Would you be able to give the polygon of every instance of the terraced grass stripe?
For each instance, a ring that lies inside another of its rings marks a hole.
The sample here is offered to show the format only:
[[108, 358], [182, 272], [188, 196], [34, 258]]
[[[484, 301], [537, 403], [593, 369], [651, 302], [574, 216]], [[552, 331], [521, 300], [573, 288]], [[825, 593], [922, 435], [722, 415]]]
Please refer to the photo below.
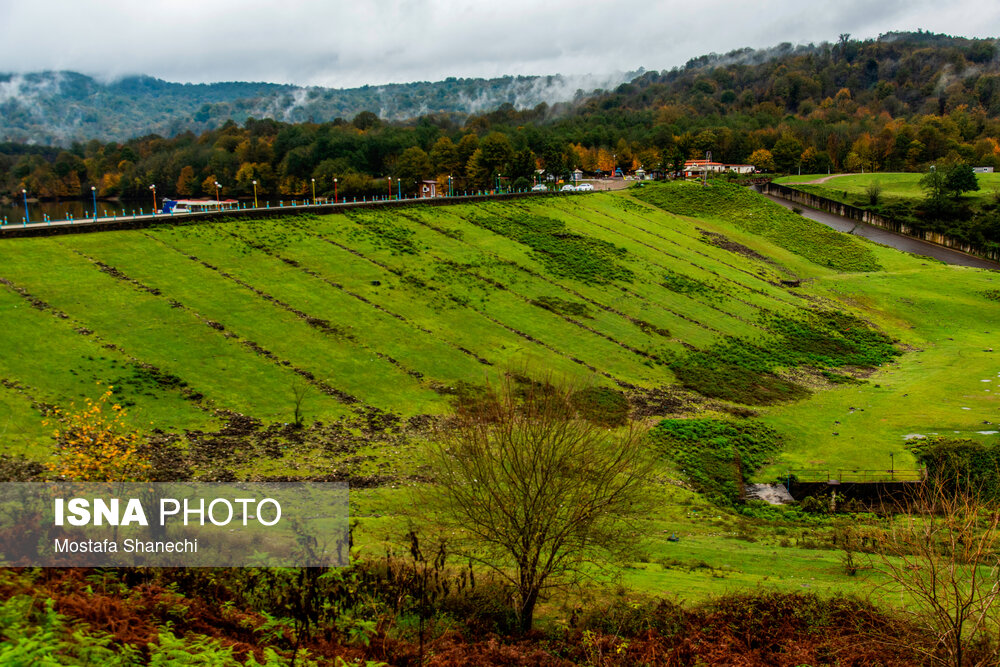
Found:
[[[495, 290], [507, 292], [529, 305], [536, 305], [532, 299], [488, 277], [462, 266], [457, 263], [426, 251], [431, 258], [440, 263], [454, 268]], [[562, 313], [551, 310], [546, 311], [562, 320], [610, 342], [632, 353], [644, 358], [651, 358], [650, 354], [612, 337]]]
[[645, 302], [656, 308], [661, 309], [680, 319], [690, 323], [710, 333], [718, 335], [723, 335], [726, 333], [718, 328], [699, 319], [670, 307], [659, 301], [653, 301], [640, 294], [630, 287], [625, 285], [617, 285], [627, 297]]
[[867, 272], [883, 270], [874, 254], [855, 237], [837, 232], [821, 224], [794, 213], [738, 185], [716, 180], [708, 189], [685, 182], [674, 182], [651, 185], [635, 192], [634, 196], [670, 212], [726, 221], [740, 229], [767, 239], [773, 243], [818, 265], [840, 272]]
[[[580, 291], [565, 285], [543, 274], [528, 268], [517, 262], [510, 262], [512, 267], [572, 295], [585, 300], [593, 305], [613, 314], [619, 315], [645, 332], [650, 325], [639, 318], [633, 317], [584, 295]], [[614, 284], [609, 286], [622, 291], [623, 295], [646, 304], [653, 308], [665, 311], [677, 319], [694, 325], [709, 333], [718, 334], [724, 333], [711, 326], [666, 306], [659, 302], [654, 302], [628, 288], [621, 285]], [[456, 218], [466, 224], [477, 225], [466, 217], [462, 217], [455, 211], [448, 211], [447, 214]], [[502, 262], [506, 261], [497, 255], [491, 254]], [[676, 336], [673, 340], [679, 340]]]
[[[774, 287], [773, 283], [764, 279], [758, 274], [730, 263], [720, 258], [708, 254], [698, 249], [702, 237], [686, 234], [676, 229], [669, 228], [670, 232], [692, 242], [686, 245], [664, 235], [633, 224], [622, 218], [616, 217], [598, 209], [588, 208], [587, 210], [607, 218], [624, 226], [674, 245], [686, 252], [698, 255], [716, 263], [748, 276], [758, 283], [762, 282], [770, 287]], [[701, 271], [705, 271], [752, 293], [783, 301], [790, 296], [782, 290], [769, 291], [761, 288], [756, 288], [694, 262], [685, 257], [672, 254], [661, 248], [623, 234], [619, 230], [600, 225], [592, 220], [587, 220], [587, 224], [593, 224], [611, 233], [621, 235], [636, 243], [689, 265]], [[660, 224], [653, 220], [628, 211], [628, 213], [654, 226], [662, 228]], [[690, 220], [676, 215], [679, 220]], [[748, 305], [753, 306], [753, 303], [744, 301]]]
[[[323, 319], [317, 327], [312, 315], [258, 288], [232, 273], [233, 267], [224, 270], [166, 241], [158, 240], [163, 246], [172, 248], [187, 261], [194, 261], [241, 294], [268, 303], [263, 312], [253, 306], [244, 306], [241, 311], [241, 326], [254, 326], [254, 337], [280, 350], [280, 355], [292, 361], [293, 366], [314, 376], [326, 375], [338, 378], [336, 390], [371, 409], [387, 409], [400, 404], [412, 411], [439, 411], [442, 406], [439, 395], [419, 381], [423, 374], [401, 364], [393, 364], [394, 358], [362, 341], [359, 337], [345, 331], [334, 336], [328, 334], [330, 324]], [[281, 264], [284, 275], [255, 258], [255, 263], [261, 271], [274, 276], [273, 288], [286, 288], [289, 275], [297, 276], [301, 273]], [[273, 308], [296, 316], [285, 324], [273, 321], [264, 312]], [[202, 308], [217, 308], [216, 299], [188, 290], [189, 298], [199, 298]], [[241, 297], [229, 292], [223, 301], [237, 303]], [[451, 360], [466, 359], [447, 350], [447, 355]], [[393, 319], [377, 316], [394, 327], [398, 326]], [[223, 320], [228, 314], [223, 312], [212, 317]], [[353, 303], [338, 293], [336, 298]], [[322, 386], [333, 389], [328, 379]], [[401, 372], [410, 378], [401, 382]], [[288, 327], [284, 333], [275, 326]], [[312, 339], [317, 333], [323, 340]], [[381, 340], [380, 335], [374, 335], [373, 340]], [[291, 311], [281, 305], [291, 306]], [[374, 360], [388, 364], [383, 366]]]
[[[764, 287], [755, 287], [693, 261], [687, 257], [675, 255], [658, 246], [652, 246], [635, 237], [623, 235], [617, 228], [601, 227], [613, 233], [620, 234], [631, 240], [688, 264], [699, 271], [707, 272], [750, 292], [781, 300], [787, 299], [789, 295], [782, 290], [773, 289], [782, 276], [774, 271], [774, 266], [766, 263], [758, 266], [755, 272], [727, 261], [724, 257], [733, 257], [732, 253], [712, 244], [705, 244], [703, 234], [686, 234], [681, 227], [663, 225], [661, 221], [654, 220], [641, 214], [639, 210], [663, 214], [661, 210], [620, 194], [613, 202], [620, 214], [616, 215], [591, 206], [585, 210], [607, 218], [623, 226], [678, 247], [686, 253], [701, 256], [714, 265], [719, 265], [750, 277], [755, 285], [762, 283]], [[687, 225], [704, 224], [702, 221], [669, 213], [670, 218]], [[656, 231], [629, 221], [633, 217], [661, 231]], [[711, 254], [702, 250], [706, 248], [716, 248], [716, 254]], [[584, 208], [586, 202], [573, 202], [577, 208]], [[760, 272], [768, 271], [772, 274], [770, 280]], [[684, 243], [671, 236], [683, 239]]]
[[[563, 284], [515, 261], [504, 258], [493, 252], [474, 246], [471, 242], [455, 239], [456, 241], [476, 250], [493, 259], [498, 263], [524, 273], [532, 278], [546, 283], [576, 298], [584, 301], [606, 312], [614, 315], [630, 323], [649, 335], [649, 330], [658, 329], [651, 324], [597, 300], [585, 295], [571, 287]], [[409, 213], [406, 217], [446, 237], [453, 238], [447, 230]], [[443, 214], [465, 223], [465, 219], [450, 211], [444, 211]], [[666, 335], [671, 342], [682, 343], [678, 338]], [[533, 299], [525, 295], [520, 295], [530, 303], [534, 303]], [[626, 288], [618, 287], [626, 294], [631, 294]], [[649, 303], [644, 297], [638, 296], [640, 300]], [[482, 280], [492, 280], [486, 276]]]
[[283, 255], [272, 250], [260, 243], [256, 243], [234, 232], [229, 232], [233, 237], [253, 248], [296, 269], [309, 276], [318, 280], [375, 310], [385, 314], [402, 322], [408, 327], [427, 335], [461, 353], [471, 357], [481, 364], [489, 366], [494, 364], [487, 359], [470, 350], [444, 338], [431, 330], [412, 321], [403, 315], [387, 308], [353, 291], [325, 276], [315, 269], [305, 266], [299, 261]]
[[45, 455], [52, 435], [51, 427], [44, 425], [40, 417], [44, 408], [43, 403], [30, 389], [15, 379], [0, 377], [0, 440], [3, 444], [3, 453], [9, 456], [25, 456], [38, 459]]
[[[472, 351], [487, 346], [494, 361], [499, 364], [505, 360], [496, 354], [516, 343], [517, 338], [491, 323], [480, 319], [463, 317], [450, 301], [444, 309], [432, 288], [418, 287], [408, 274], [403, 280], [362, 258], [328, 244], [312, 234], [320, 228], [342, 223], [343, 218], [336, 215], [337, 224], [322, 219], [306, 222], [311, 227], [298, 230], [294, 242], [282, 246], [282, 257], [333, 274], [322, 278], [343, 285], [376, 305], [389, 304], [388, 309], [403, 314], [416, 325], [430, 331], [426, 323], [435, 328], [446, 341], [471, 352], [455, 355], [442, 343], [441, 350], [447, 353], [452, 361], [444, 366], [452, 365], [456, 356], [478, 359], [479, 355]], [[409, 344], [414, 339], [410, 331], [397, 329], [394, 337]], [[257, 238], [271, 249], [277, 244], [271, 244], [265, 232], [258, 232]], [[423, 344], [411, 358], [421, 360], [427, 351]], [[480, 371], [472, 366], [466, 375], [476, 376]], [[325, 295], [319, 302], [325, 304], [328, 300]], [[285, 264], [280, 264], [287, 271], [293, 271]]]
[[[469, 310], [521, 338], [541, 347], [550, 352], [573, 362], [592, 372], [603, 376], [622, 386], [627, 385], [609, 373], [601, 370], [574, 356], [565, 353], [555, 347], [493, 317], [484, 311], [461, 301], [452, 295], [445, 295], [448, 299]], [[405, 278], [405, 272], [369, 257], [358, 251], [343, 245], [325, 236], [314, 232], [309, 232], [318, 238], [330, 244], [357, 256], [401, 278]]]
[[[379, 348], [370, 345], [366, 348], [391, 359], [407, 358], [414, 371], [430, 377], [438, 377], [447, 383], [479, 374], [482, 357], [472, 354], [454, 355], [454, 349], [432, 337], [415, 336], [413, 331], [400, 326], [398, 320], [371, 310], [367, 305], [359, 310], [357, 301], [346, 296], [341, 289], [331, 290], [326, 283], [317, 284], [317, 279], [261, 250], [259, 246], [283, 245], [291, 238], [306, 239], [298, 231], [289, 235], [287, 226], [278, 227], [272, 223], [253, 222], [248, 225], [238, 225], [227, 229], [215, 228], [209, 237], [222, 239], [223, 245], [199, 238], [178, 236], [174, 242], [190, 252], [197, 252], [203, 261], [208, 256], [212, 263], [224, 265], [228, 273], [251, 285], [268, 282], [268, 294], [286, 303], [294, 303], [299, 310], [308, 310], [311, 315], [319, 314], [342, 322], [358, 335], [351, 334], [355, 344], [370, 340], [378, 341]], [[247, 228], [257, 241], [249, 246], [242, 235]], [[397, 381], [386, 377], [384, 386], [394, 386]], [[325, 257], [320, 265], [326, 266], [329, 260]], [[467, 357], [475, 359], [477, 365], [473, 365]], [[311, 239], [311, 243], [320, 244], [319, 240]], [[298, 259], [286, 258], [295, 263]]]
[[[269, 418], [290, 414], [288, 393], [274, 391], [276, 387], [291, 387], [296, 376], [292, 371], [261, 362], [261, 358], [247, 347], [226, 338], [186, 312], [172, 307], [169, 300], [140, 291], [102, 272], [92, 264], [47, 239], [18, 245], [18, 253], [9, 255], [5, 264], [6, 275], [22, 279], [31, 291], [79, 320], [85, 326], [129, 354], [175, 377], [174, 366], [183, 360], [183, 380], [199, 392], [216, 399], [228, 397], [221, 405], [229, 409]], [[323, 395], [317, 402], [332, 414], [341, 414], [341, 404]], [[37, 266], [59, 265], [58, 275], [38, 273]], [[108, 235], [90, 235], [97, 244]], [[131, 232], [108, 232], [127, 236]]]
[[220, 323], [207, 317], [194, 308], [188, 306], [175, 299], [166, 296], [157, 288], [150, 287], [114, 268], [88, 256], [77, 250], [73, 251], [91, 262], [103, 272], [139, 290], [168, 299], [171, 307], [187, 312], [211, 329], [219, 332], [225, 337], [243, 345], [257, 354], [266, 358], [276, 365], [288, 368], [324, 393], [347, 405], [360, 403], [359, 399], [316, 378], [314, 374], [293, 364], [289, 361], [282, 359], [272, 352], [264, 348], [254, 341], [231, 330]]
[[224, 278], [255, 294], [262, 299], [275, 307], [282, 309], [296, 316], [310, 326], [325, 335], [344, 341], [352, 343], [394, 366], [408, 375], [418, 378], [424, 377], [422, 373], [408, 368], [400, 362], [392, 357], [360, 342], [348, 334], [342, 329], [326, 320], [314, 317], [303, 311], [281, 300], [220, 268], [175, 248], [171, 248], [188, 258], [217, 273]]
[[[715, 311], [727, 319], [732, 318], [751, 326], [758, 326], [751, 321], [730, 310], [725, 310], [704, 299], [697, 299], [688, 294], [684, 294], [680, 297], [689, 299], [702, 307]], [[656, 302], [655, 306], [666, 310], [672, 314], [707, 329], [715, 333], [724, 334], [725, 332], [693, 318], [665, 305], [661, 302]], [[612, 233], [613, 230], [566, 210], [565, 214], [580, 221]], [[661, 275], [673, 269], [652, 261], [647, 258], [642, 258], [642, 263], [660, 270]], [[629, 296], [651, 304], [648, 298], [626, 287], [621, 288]], [[755, 309], [759, 309], [760, 307], [740, 299], [728, 293], [726, 296]], [[620, 234], [616, 234], [616, 238], [625, 238], [656, 251], [654, 246], [642, 243]], [[669, 253], [662, 252], [670, 257]]]
[[[19, 435], [12, 433], [9, 439], [20, 439], [32, 454], [42, 454], [41, 445], [49, 439], [52, 430], [44, 429], [45, 437], [34, 443], [24, 440], [24, 433], [36, 432], [40, 424], [36, 416], [57, 407], [64, 409], [87, 398], [96, 398], [104, 389], [96, 384], [115, 385], [115, 400], [126, 407], [129, 424], [140, 426], [152, 420], [172, 419], [181, 427], [193, 427], [207, 422], [213, 406], [195, 388], [173, 381], [157, 383], [155, 379], [167, 377], [160, 369], [131, 355], [87, 328], [77, 319], [43, 301], [9, 279], [1, 278], [0, 313], [4, 313], [5, 326], [0, 328], [0, 346], [18, 353], [0, 356], [0, 385], [23, 396], [33, 407], [34, 425]], [[133, 380], [137, 375], [152, 382], [139, 384]], [[151, 395], [155, 400], [145, 400]]]
[[[783, 290], [767, 291], [751, 287], [720, 274], [716, 271], [701, 267], [701, 269], [728, 281], [733, 284], [742, 287], [748, 291], [768, 299], [774, 307], [780, 305], [792, 308], [793, 312], [799, 309], [807, 302], [814, 306], [828, 308], [836, 308], [840, 306], [817, 296], [797, 291], [789, 293]], [[765, 319], [780, 312], [772, 308], [740, 298], [731, 292], [727, 292], [726, 296], [742, 303], [758, 311], [758, 318]], [[637, 239], [632, 239], [637, 243], [666, 256], [684, 261], [698, 268], [696, 264], [672, 254], [660, 248]], [[653, 232], [636, 228], [640, 231], [659, 237], [680, 247], [685, 247], [678, 243]], [[790, 303], [785, 300], [789, 295], [796, 298], [800, 303]], [[608, 214], [602, 214], [615, 220], [620, 220]], [[603, 227], [603, 226], [588, 220], [588, 223]], [[615, 233], [615, 229], [605, 228], [610, 232]], [[762, 328], [748, 320], [747, 323]], [[627, 222], [621, 220], [622, 224], [630, 226]], [[698, 253], [710, 259], [711, 257], [702, 253]], [[773, 287], [773, 284], [762, 281]], [[655, 225], [654, 220], [649, 222]], [[759, 281], [759, 277], [753, 276]], [[727, 266], [732, 266], [723, 262]]]
[[[519, 291], [469, 268], [469, 264], [446, 259], [422, 246], [428, 241], [421, 236], [427, 233], [421, 228], [416, 229], [400, 224], [401, 216], [394, 215], [391, 223], [395, 239], [406, 238], [405, 245], [396, 240], [389, 244], [402, 257], [417, 254], [437, 260], [437, 264], [422, 264], [420, 269], [427, 269], [426, 283], [450, 291], [452, 285], [466, 289], [474, 301], [476, 293], [483, 295], [481, 310], [505, 322], [514, 320], [525, 323], [520, 328], [539, 340], [570, 339], [563, 324], [574, 326], [603, 340], [597, 341], [584, 339], [579, 341], [580, 349], [585, 350], [580, 356], [592, 366], [598, 365], [617, 377], [636, 375], [639, 369], [631, 356], [627, 357], [601, 349], [605, 341], [643, 359], [652, 358], [649, 353], [607, 335], [571, 318], [549, 311], [541, 318], [534, 302]], [[375, 227], [380, 230], [388, 227], [388, 222], [378, 218], [378, 213], [363, 212], [349, 217], [358, 219], [360, 228]], [[452, 241], [438, 237], [432, 240]], [[421, 243], [421, 250], [416, 249], [416, 243]], [[383, 241], [375, 239], [374, 244], [378, 245]], [[452, 245], [447, 250], [453, 250], [456, 246]], [[456, 252], [453, 257], [461, 259]]]

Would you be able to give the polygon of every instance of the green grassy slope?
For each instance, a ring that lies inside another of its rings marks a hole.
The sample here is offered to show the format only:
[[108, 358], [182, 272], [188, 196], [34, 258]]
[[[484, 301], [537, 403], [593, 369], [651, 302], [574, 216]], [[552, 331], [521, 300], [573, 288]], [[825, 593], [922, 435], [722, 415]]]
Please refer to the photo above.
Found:
[[[924, 198], [925, 194], [920, 185], [921, 173], [903, 173], [889, 172], [885, 173], [851, 174], [834, 175], [821, 183], [813, 183], [812, 181], [827, 178], [826, 174], [791, 176], [775, 179], [776, 183], [793, 186], [800, 190], [828, 198], [853, 204], [860, 198], [866, 198], [866, 191], [872, 182], [877, 182], [882, 186], [881, 196], [887, 199], [908, 200]], [[976, 174], [980, 190], [964, 194], [966, 198], [986, 199], [992, 197], [994, 192], [1000, 188], [1000, 173]]]
[[[1000, 348], [993, 352], [1000, 324], [1000, 273], [946, 266], [830, 231], [734, 186], [674, 183], [582, 196], [351, 212], [337, 215], [158, 227], [145, 230], [3, 241], [0, 253], [0, 448], [43, 461], [53, 448], [44, 412], [98, 395], [110, 383], [136, 428], [182, 433], [199, 472], [224, 468], [241, 476], [345, 474], [364, 483], [352, 488], [352, 515], [362, 521], [356, 539], [372, 548], [403, 530], [407, 476], [422, 469], [421, 438], [405, 431], [406, 420], [445, 412], [460, 383], [477, 383], [507, 369], [566, 375], [622, 392], [650, 426], [661, 417], [716, 419], [753, 414], [779, 445], [756, 477], [768, 481], [796, 468], [886, 468], [892, 453], [897, 469], [911, 465], [905, 436], [947, 434], [986, 438], [1000, 420]], [[651, 590], [683, 590], [688, 599], [750, 585], [831, 591], [852, 589], [835, 553], [821, 548], [833, 529], [780, 523], [764, 531], [686, 489], [668, 485], [642, 533], [651, 539], [623, 576], [628, 584]], [[294, 387], [308, 387], [304, 410], [308, 429], [291, 436], [280, 425], [293, 419]], [[261, 420], [262, 424], [210, 435], [227, 425], [232, 410]], [[664, 475], [685, 480], [680, 459], [664, 459]]]
[[[295, 383], [311, 384], [306, 417], [328, 421], [366, 406], [406, 416], [446, 411], [452, 388], [511, 367], [572, 375], [638, 396], [655, 389], [684, 387], [691, 410], [723, 412], [740, 403], [752, 405], [788, 435], [783, 465], [809, 463], [852, 465], [855, 457], [897, 446], [906, 433], [972, 430], [991, 415], [992, 395], [976, 376], [977, 392], [952, 411], [943, 395], [972, 389], [955, 354], [986, 355], [989, 326], [1000, 306], [982, 295], [995, 278], [990, 273], [929, 264], [826, 229], [732, 186], [701, 187], [681, 183], [582, 197], [352, 212], [343, 215], [159, 227], [148, 230], [8, 241], [0, 245], [1, 346], [19, 352], [0, 359], [6, 447], [44, 457], [48, 446], [41, 423], [44, 405], [68, 406], [112, 383], [136, 425], [174, 430], [217, 427], [219, 408], [270, 421], [290, 421]], [[925, 352], [907, 354], [866, 384], [836, 384], [844, 369], [890, 362], [884, 350], [890, 339]], [[856, 418], [832, 430], [840, 402], [878, 405], [879, 423]], [[854, 316], [875, 321], [886, 334], [877, 340]], [[891, 388], [905, 386], [912, 409]], [[853, 318], [843, 322], [829, 317], [840, 310]], [[929, 383], [926, 368], [942, 374]]]

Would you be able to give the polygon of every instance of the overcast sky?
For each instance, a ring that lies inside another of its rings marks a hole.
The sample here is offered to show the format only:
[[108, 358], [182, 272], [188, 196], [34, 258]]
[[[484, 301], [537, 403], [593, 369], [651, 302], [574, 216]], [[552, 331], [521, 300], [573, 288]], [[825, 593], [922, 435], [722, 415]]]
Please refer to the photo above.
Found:
[[179, 82], [259, 81], [340, 87], [461, 77], [489, 77], [507, 74], [602, 74], [643, 68], [660, 70], [683, 64], [691, 57], [745, 47], [764, 48], [783, 42], [802, 43], [834, 41], [841, 32], [868, 38], [893, 30], [926, 30], [973, 37], [1000, 37], [1000, 1], [983, 0], [840, 0], [780, 2], [770, 1], [669, 0], [354, 0], [100, 0], [0, 0], [0, 73], [67, 69], [107, 78], [139, 73]]

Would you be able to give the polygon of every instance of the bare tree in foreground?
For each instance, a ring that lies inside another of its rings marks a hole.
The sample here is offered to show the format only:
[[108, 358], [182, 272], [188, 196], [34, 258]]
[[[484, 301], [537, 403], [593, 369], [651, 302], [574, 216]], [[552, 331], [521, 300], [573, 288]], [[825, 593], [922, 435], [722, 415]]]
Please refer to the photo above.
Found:
[[577, 573], [594, 553], [621, 550], [636, 541], [629, 521], [638, 511], [652, 461], [645, 454], [639, 430], [632, 426], [612, 431], [582, 420], [572, 406], [572, 387], [533, 383], [523, 388], [508, 377], [497, 387], [488, 387], [483, 397], [461, 408], [450, 427], [442, 431], [430, 455], [436, 478], [431, 498], [443, 521], [459, 535], [469, 556], [491, 568], [516, 590], [521, 631], [530, 631], [538, 598], [545, 590], [566, 582], [565, 575]]
[[[999, 656], [997, 640], [1000, 629], [1000, 555], [996, 552], [1000, 544], [1000, 508], [983, 494], [930, 480], [905, 513], [895, 515], [877, 539], [875, 568], [889, 577], [886, 589], [892, 591], [904, 613], [911, 615], [915, 625], [926, 629], [938, 642], [932, 647], [914, 647], [925, 655], [928, 662], [959, 667], [969, 664], [995, 664]], [[975, 656], [966, 649], [976, 645]]]

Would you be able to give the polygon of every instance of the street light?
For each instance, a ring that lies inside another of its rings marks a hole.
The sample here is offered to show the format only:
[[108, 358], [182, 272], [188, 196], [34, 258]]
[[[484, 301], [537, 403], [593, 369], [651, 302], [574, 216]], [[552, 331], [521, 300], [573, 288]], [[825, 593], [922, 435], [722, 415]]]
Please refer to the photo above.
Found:
[[26, 193], [26, 189], [22, 188], [22, 193], [24, 201], [25, 215], [25, 224], [29, 224], [30, 220], [28, 211], [28, 207]]
[[334, 180], [335, 196], [335, 204], [338, 203], [338, 199], [337, 188], [338, 180], [335, 176]]
[[[155, 184], [149, 186], [152, 193], [153, 203], [153, 214], [155, 217], [157, 207], [156, 194], [156, 188]], [[95, 205], [95, 217], [96, 215], [96, 203]]]
[[391, 184], [392, 180], [391, 176], [387, 176], [388, 186], [388, 196], [389, 200], [391, 200], [392, 194]]
[[449, 197], [453, 196], [452, 177], [452, 175], [449, 175], [448, 179], [449, 187]]
[[315, 178], [311, 178], [312, 184], [312, 202], [314, 206], [316, 204], [315, 185]]
[[219, 206], [220, 211], [221, 209], [220, 190], [221, 186], [219, 182], [215, 180], [214, 184], [216, 189], [217, 199], [217, 203]]
[[254, 195], [254, 207], [258, 209], [257, 190], [257, 180], [252, 180]]
[[401, 200], [401, 179], [397, 177], [397, 200]]
[[93, 205], [94, 214], [93, 218], [96, 222], [97, 217], [96, 194], [96, 187], [91, 185]]

